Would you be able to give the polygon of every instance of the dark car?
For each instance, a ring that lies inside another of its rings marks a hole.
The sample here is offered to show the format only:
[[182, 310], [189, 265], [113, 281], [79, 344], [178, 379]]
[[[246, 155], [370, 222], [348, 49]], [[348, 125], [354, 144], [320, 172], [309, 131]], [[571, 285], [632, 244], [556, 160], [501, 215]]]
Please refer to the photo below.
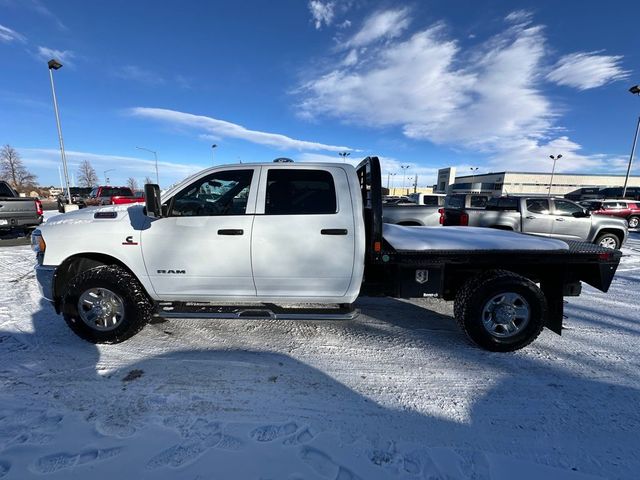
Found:
[[[93, 189], [90, 187], [70, 187], [69, 189], [71, 196], [71, 203], [77, 205], [81, 208], [85, 207], [84, 201], [91, 191]], [[60, 213], [64, 213], [64, 205], [69, 203], [66, 189], [57, 197], [58, 210]]]
[[38, 198], [23, 197], [5, 181], [0, 181], [0, 234], [2, 234], [16, 230], [28, 232], [42, 223], [43, 219], [43, 213], [42, 204]]

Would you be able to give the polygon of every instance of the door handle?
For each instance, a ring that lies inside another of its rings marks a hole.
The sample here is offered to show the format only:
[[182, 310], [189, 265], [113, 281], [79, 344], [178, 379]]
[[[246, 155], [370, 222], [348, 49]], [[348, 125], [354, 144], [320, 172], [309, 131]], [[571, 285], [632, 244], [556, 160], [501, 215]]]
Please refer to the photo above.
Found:
[[564, 222], [566, 220], [563, 218], [556, 218], [556, 221]]
[[538, 217], [532, 216], [527, 216], [524, 218], [529, 219], [535, 219]]
[[243, 229], [221, 229], [217, 231], [218, 235], [243, 235], [244, 232]]
[[346, 235], [348, 234], [348, 230], [346, 229], [322, 229], [321, 232], [322, 235]]

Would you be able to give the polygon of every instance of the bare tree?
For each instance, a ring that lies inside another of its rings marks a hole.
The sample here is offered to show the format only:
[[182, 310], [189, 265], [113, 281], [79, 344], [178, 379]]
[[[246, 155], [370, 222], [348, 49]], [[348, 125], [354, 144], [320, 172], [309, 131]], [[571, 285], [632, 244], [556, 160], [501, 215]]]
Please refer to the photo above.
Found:
[[144, 184], [152, 184], [155, 182], [148, 176], [146, 176], [144, 180]]
[[35, 186], [37, 177], [26, 169], [19, 154], [14, 148], [7, 144], [0, 149], [0, 177], [8, 182], [12, 187], [18, 191], [24, 191]]
[[131, 190], [135, 192], [138, 188], [138, 184], [135, 178], [131, 177], [130, 176], [127, 180], [127, 185]]
[[96, 171], [88, 160], [83, 160], [80, 165], [78, 171], [78, 183], [83, 187], [91, 188], [97, 185], [98, 181], [98, 177]]

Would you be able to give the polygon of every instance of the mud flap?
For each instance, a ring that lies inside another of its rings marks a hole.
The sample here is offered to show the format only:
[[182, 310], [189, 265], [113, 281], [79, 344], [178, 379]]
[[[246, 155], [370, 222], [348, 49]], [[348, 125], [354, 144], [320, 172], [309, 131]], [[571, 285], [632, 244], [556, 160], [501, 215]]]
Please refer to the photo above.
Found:
[[564, 282], [561, 275], [555, 278], [547, 278], [541, 282], [541, 288], [546, 298], [548, 308], [545, 326], [559, 335], [562, 333], [564, 300], [563, 302]]

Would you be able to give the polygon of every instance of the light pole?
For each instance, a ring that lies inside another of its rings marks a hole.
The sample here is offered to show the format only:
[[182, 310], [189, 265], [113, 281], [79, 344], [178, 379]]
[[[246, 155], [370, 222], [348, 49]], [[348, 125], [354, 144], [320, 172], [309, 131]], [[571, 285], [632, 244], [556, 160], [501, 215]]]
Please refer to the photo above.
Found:
[[67, 199], [68, 205], [72, 205], [70, 190], [68, 170], [67, 165], [63, 139], [59, 115], [59, 112], [53, 77], [53, 70], [59, 70], [63, 65], [58, 61], [52, 58], [48, 63], [52, 93], [54, 109], [56, 120], [58, 134], [65, 182], [67, 193]]
[[470, 193], [472, 193], [473, 189], [473, 184], [474, 186], [476, 172], [478, 171], [479, 167], [470, 167], [470, 169], [473, 173], [472, 174], [471, 191]]
[[103, 171], [105, 180], [105, 185], [108, 185], [109, 183], [109, 178], [107, 177], [107, 173], [111, 171], [115, 171], [115, 169], [110, 169]]
[[215, 165], [215, 148], [217, 148], [217, 144], [213, 144], [211, 145], [212, 151], [212, 165]]
[[390, 177], [396, 175], [396, 173], [388, 173], [387, 184], [387, 189], [390, 193]]
[[400, 167], [403, 171], [403, 184], [402, 189], [404, 193], [402, 194], [406, 194], [405, 189], [405, 185], [406, 175], [407, 169], [411, 166], [407, 165], [401, 165]]
[[[626, 191], [634, 157], [636, 145], [640, 128], [640, 118], [639, 116], [632, 147], [632, 148], [629, 160], [622, 194], [622, 198], [626, 198]], [[635, 85], [629, 89], [629, 92], [635, 95], [640, 95], [640, 85]]]
[[350, 152], [339, 152], [339, 156], [341, 156], [343, 160], [343, 163], [346, 163], [346, 157], [350, 156]]
[[147, 148], [141, 147], [136, 147], [136, 149], [137, 149], [149, 152], [153, 154], [155, 159], [156, 180], [156, 182], [159, 186], [159, 182], [158, 165], [157, 152], [153, 150]]
[[548, 191], [548, 197], [552, 196], [551, 195], [551, 192], [553, 181], [555, 171], [556, 161], [563, 157], [562, 156], [561, 154], [557, 154], [559, 155], [550, 155], [550, 157], [553, 161], [553, 165]]

